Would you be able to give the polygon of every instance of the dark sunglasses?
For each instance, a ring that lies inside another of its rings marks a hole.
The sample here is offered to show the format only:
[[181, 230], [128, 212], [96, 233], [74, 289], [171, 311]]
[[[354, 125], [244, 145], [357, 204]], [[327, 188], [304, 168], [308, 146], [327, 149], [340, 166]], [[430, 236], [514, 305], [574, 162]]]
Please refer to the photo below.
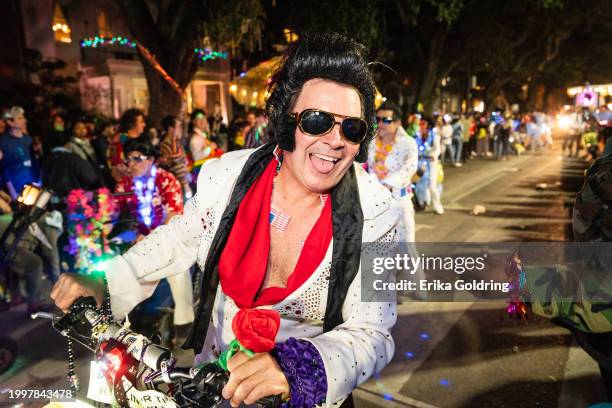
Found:
[[[297, 124], [301, 131], [306, 134], [312, 136], [322, 136], [330, 132], [333, 128], [335, 124], [339, 124], [344, 138], [351, 143], [358, 144], [362, 142], [367, 134], [368, 126], [365, 120], [359, 118], [336, 114], [316, 109], [307, 109], [299, 113], [291, 113], [290, 116], [297, 120]], [[336, 121], [335, 116], [343, 118], [340, 122]]]
[[137, 164], [142, 162], [148, 158], [149, 157], [144, 155], [141, 155], [137, 156], [127, 156], [124, 162], [125, 162], [126, 165], [128, 165], [132, 162]]
[[391, 117], [382, 117], [376, 116], [376, 121], [377, 123], [381, 123], [381, 122], [387, 125], [391, 124], [393, 122], [393, 118]]

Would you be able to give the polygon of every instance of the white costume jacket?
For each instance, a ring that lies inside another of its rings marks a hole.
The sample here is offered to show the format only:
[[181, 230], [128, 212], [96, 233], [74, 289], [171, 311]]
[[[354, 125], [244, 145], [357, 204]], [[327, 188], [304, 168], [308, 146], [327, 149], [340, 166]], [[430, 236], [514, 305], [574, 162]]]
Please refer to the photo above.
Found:
[[[325, 314], [331, 265], [333, 240], [324, 259], [310, 278], [299, 288], [278, 304], [264, 307], [277, 309], [282, 317], [277, 342], [283, 342], [291, 337], [309, 341], [316, 347], [324, 363], [328, 386], [325, 407], [339, 403], [361, 383], [383, 368], [392, 358], [395, 346], [389, 331], [396, 321], [396, 298], [390, 293], [388, 302], [363, 302], [361, 294], [361, 267], [350, 285], [341, 309], [343, 323], [328, 331], [323, 330], [323, 318]], [[151, 295], [159, 280], [185, 271], [196, 262], [203, 269], [214, 237], [239, 175], [247, 160], [256, 150], [243, 150], [226, 154], [217, 160], [209, 161], [201, 170], [198, 181], [197, 193], [186, 205], [183, 215], [174, 217], [168, 225], [161, 226], [125, 254], [110, 261], [106, 272], [113, 314], [121, 318], [141, 301]], [[388, 191], [358, 165], [354, 164], [363, 216], [362, 242], [389, 241], [394, 235], [399, 216], [395, 203]], [[238, 309], [232, 300], [224, 294], [219, 284], [203, 348], [196, 357], [196, 364], [217, 358], [219, 352], [225, 350], [234, 336], [231, 327], [232, 320]]]
[[[417, 144], [414, 138], [409, 136], [401, 126], [398, 127], [392, 149], [387, 156], [384, 164], [388, 171], [387, 176], [379, 182], [391, 187], [393, 196], [398, 199], [406, 195], [405, 191], [411, 184], [412, 176], [416, 173], [418, 165], [418, 151]], [[370, 144], [368, 152], [368, 169], [371, 174], [375, 175], [373, 168], [375, 164], [376, 138]]]

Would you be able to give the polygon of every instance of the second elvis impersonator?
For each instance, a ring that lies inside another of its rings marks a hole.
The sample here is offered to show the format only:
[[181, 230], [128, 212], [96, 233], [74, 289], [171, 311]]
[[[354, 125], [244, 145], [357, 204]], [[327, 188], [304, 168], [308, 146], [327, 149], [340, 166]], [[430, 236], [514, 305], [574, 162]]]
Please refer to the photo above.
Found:
[[[196, 364], [216, 359], [235, 337], [232, 323], [239, 310], [252, 309], [276, 310], [280, 316], [280, 327], [272, 350], [249, 357], [240, 351], [227, 362], [230, 378], [222, 393], [232, 406], [251, 404], [265, 396], [281, 394], [290, 407], [352, 406], [351, 391], [390, 362], [395, 347], [390, 331], [396, 320], [396, 301], [391, 292], [386, 302], [370, 302], [362, 298], [360, 262], [363, 242], [388, 242], [394, 239], [400, 214], [389, 191], [364, 171], [358, 163], [367, 160], [367, 147], [375, 135], [374, 116], [375, 87], [364, 58], [366, 51], [359, 43], [337, 34], [306, 34], [288, 48], [282, 63], [272, 79], [266, 108], [274, 133], [274, 142], [259, 148], [229, 153], [206, 165], [200, 173], [196, 195], [187, 203], [184, 213], [158, 228], [124, 255], [111, 260], [105, 273], [114, 316], [121, 317], [151, 294], [159, 280], [183, 272], [196, 262], [205, 273], [192, 331], [184, 347], [196, 350]], [[105, 284], [102, 278], [64, 274], [51, 293], [57, 306], [66, 310], [77, 297], [93, 295], [101, 302]]]

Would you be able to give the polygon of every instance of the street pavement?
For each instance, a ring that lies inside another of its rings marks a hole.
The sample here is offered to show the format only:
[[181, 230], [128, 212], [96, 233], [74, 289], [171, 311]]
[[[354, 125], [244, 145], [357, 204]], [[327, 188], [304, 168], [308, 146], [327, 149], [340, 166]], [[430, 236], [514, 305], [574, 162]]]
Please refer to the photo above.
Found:
[[[568, 331], [532, 316], [526, 321], [511, 320], [506, 314], [504, 303], [482, 303], [416, 302], [404, 300], [398, 307], [398, 321], [393, 331], [396, 347], [394, 359], [383, 371], [359, 387], [354, 393], [356, 406], [363, 407], [583, 407], [604, 400], [604, 391], [600, 384], [596, 365], [573, 341]], [[563, 159], [556, 149], [499, 162], [489, 159], [471, 160], [460, 168], [447, 168], [442, 199], [446, 212], [441, 216], [427, 210], [416, 214], [417, 242], [565, 241], [571, 238], [571, 208], [575, 194], [581, 184], [586, 163], [578, 159]], [[52, 330], [48, 321], [29, 321], [23, 307], [0, 314], [0, 337], [8, 335], [19, 343], [20, 353], [16, 364], [0, 378], [0, 396], [9, 388], [42, 388], [65, 389], [66, 356], [64, 339]], [[77, 371], [85, 386], [87, 381], [90, 353], [77, 346]], [[179, 352], [181, 364], [189, 365], [192, 357], [190, 352]], [[470, 214], [475, 205], [483, 205], [487, 211], [479, 216]], [[26, 405], [34, 407], [43, 405], [34, 403]]]
[[[504, 303], [426, 302], [405, 301], [398, 306], [398, 321], [393, 330], [396, 347], [394, 359], [378, 376], [361, 385], [355, 393], [356, 405], [360, 407], [584, 407], [606, 400], [596, 363], [574, 342], [568, 331], [532, 315], [525, 321], [512, 320], [507, 316]], [[462, 168], [445, 168], [446, 176], [442, 198], [446, 213], [440, 216], [428, 210], [416, 214], [417, 246], [419, 242], [571, 241], [571, 210], [576, 192], [580, 189], [587, 164], [581, 160], [561, 157], [560, 151], [554, 149], [497, 162], [491, 159], [470, 160]], [[472, 215], [475, 205], [485, 206], [486, 213], [479, 215]]]

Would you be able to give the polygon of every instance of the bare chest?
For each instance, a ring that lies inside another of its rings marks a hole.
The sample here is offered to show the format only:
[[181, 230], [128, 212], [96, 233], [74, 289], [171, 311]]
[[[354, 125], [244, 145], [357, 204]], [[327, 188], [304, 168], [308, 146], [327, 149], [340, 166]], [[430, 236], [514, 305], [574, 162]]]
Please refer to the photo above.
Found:
[[320, 214], [316, 213], [314, 214], [302, 214], [293, 217], [286, 230], [281, 232], [272, 227], [270, 230], [270, 236], [271, 240], [266, 277], [264, 284], [264, 288], [271, 287], [286, 287], [288, 278], [293, 272], [298, 262], [302, 248], [309, 234], [317, 220]]

